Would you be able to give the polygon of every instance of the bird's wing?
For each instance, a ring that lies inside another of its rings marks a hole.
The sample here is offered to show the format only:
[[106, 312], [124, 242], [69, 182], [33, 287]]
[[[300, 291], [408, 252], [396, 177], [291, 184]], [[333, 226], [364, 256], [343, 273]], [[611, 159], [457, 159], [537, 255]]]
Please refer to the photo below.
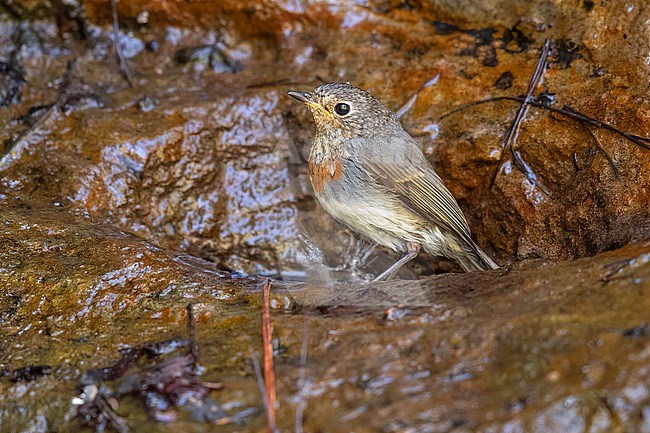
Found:
[[405, 133], [400, 135], [379, 136], [364, 143], [363, 149], [357, 147], [356, 155], [361, 166], [382, 186], [393, 193], [412, 211], [446, 231], [453, 233], [472, 244], [469, 226], [455, 199], [436, 173], [418, 145], [411, 137]]

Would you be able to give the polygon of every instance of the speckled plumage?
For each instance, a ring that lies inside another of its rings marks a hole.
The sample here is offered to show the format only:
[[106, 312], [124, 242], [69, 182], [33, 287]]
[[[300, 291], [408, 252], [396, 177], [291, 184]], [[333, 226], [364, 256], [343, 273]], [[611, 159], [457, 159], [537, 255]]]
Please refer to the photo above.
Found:
[[[377, 243], [405, 255], [377, 279], [389, 279], [404, 264], [416, 256], [422, 247], [428, 254], [445, 256], [458, 262], [465, 271], [492, 269], [499, 267], [472, 241], [469, 227], [456, 201], [434, 170], [418, 145], [404, 129], [391, 111], [368, 92], [346, 83], [331, 83], [317, 87], [312, 93], [288, 92], [291, 96], [305, 103], [311, 109], [318, 131], [310, 151], [309, 163], [311, 180], [317, 199], [329, 214], [358, 233]], [[337, 104], [346, 104], [350, 111], [342, 115], [345, 108]]]

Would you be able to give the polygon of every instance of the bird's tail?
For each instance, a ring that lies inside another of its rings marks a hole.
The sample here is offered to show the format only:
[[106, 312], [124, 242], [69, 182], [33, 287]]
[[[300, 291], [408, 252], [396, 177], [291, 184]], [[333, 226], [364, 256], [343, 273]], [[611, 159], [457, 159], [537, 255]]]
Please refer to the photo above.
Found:
[[436, 256], [442, 255], [457, 262], [462, 268], [466, 272], [478, 271], [494, 269], [499, 269], [499, 267], [471, 238], [469, 234], [462, 236], [454, 235], [447, 233], [443, 238], [443, 246], [441, 249], [440, 238], [434, 239], [438, 242], [426, 242], [422, 244], [423, 249], [430, 254]]
[[479, 271], [481, 270], [498, 269], [499, 267], [491, 258], [474, 243], [472, 241], [471, 251], [456, 252], [452, 258], [462, 267], [465, 272]]
[[500, 268], [469, 236], [462, 240], [455, 238], [455, 242], [452, 241], [447, 251], [442, 253], [447, 257], [457, 262], [463, 269], [466, 272], [478, 271], [494, 269]]

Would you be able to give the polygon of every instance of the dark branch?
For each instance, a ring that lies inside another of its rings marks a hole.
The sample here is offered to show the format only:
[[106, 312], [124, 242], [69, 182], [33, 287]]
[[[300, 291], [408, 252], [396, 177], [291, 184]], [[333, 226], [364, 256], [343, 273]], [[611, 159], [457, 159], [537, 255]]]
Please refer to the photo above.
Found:
[[527, 178], [531, 182], [546, 194], [549, 195], [549, 193], [538, 180], [530, 168], [521, 157], [519, 153], [514, 150], [519, 128], [528, 110], [528, 103], [534, 99], [533, 94], [534, 90], [541, 80], [546, 69], [548, 57], [550, 50], [550, 40], [547, 39], [542, 49], [538, 63], [529, 83], [525, 97], [521, 104], [513, 121], [503, 138], [500, 145], [501, 151], [498, 163], [490, 183], [491, 189], [494, 185], [502, 164], [505, 159], [506, 151], [509, 151], [513, 158], [515, 165]]
[[[536, 100], [531, 100], [527, 104], [536, 108], [542, 109], [568, 117], [577, 121], [586, 123], [597, 128], [604, 129], [618, 135], [639, 146], [650, 150], [650, 138], [633, 134], [620, 130], [613, 126], [577, 111], [570, 111], [563, 108], [558, 108], [546, 105]], [[511, 101], [523, 103], [525, 99], [521, 97], [516, 97], [504, 96], [485, 99], [462, 105], [438, 118], [441, 120], [471, 107], [493, 102], [506, 101]]]

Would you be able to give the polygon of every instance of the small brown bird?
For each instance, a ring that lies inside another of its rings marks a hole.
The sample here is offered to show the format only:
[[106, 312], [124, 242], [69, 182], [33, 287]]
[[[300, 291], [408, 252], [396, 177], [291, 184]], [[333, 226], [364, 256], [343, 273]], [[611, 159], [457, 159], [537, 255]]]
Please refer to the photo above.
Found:
[[405, 264], [417, 256], [421, 249], [434, 256], [443, 256], [456, 261], [466, 272], [498, 268], [494, 261], [473, 242], [468, 224], [456, 201], [435, 171], [417, 143], [403, 128], [393, 113], [368, 92], [346, 83], [330, 83], [318, 87], [311, 93], [291, 91], [287, 94], [309, 106], [316, 124], [317, 133], [310, 151], [309, 166], [311, 182], [317, 198], [326, 211], [337, 220], [376, 243], [403, 254], [398, 261], [374, 280], [389, 280]]

